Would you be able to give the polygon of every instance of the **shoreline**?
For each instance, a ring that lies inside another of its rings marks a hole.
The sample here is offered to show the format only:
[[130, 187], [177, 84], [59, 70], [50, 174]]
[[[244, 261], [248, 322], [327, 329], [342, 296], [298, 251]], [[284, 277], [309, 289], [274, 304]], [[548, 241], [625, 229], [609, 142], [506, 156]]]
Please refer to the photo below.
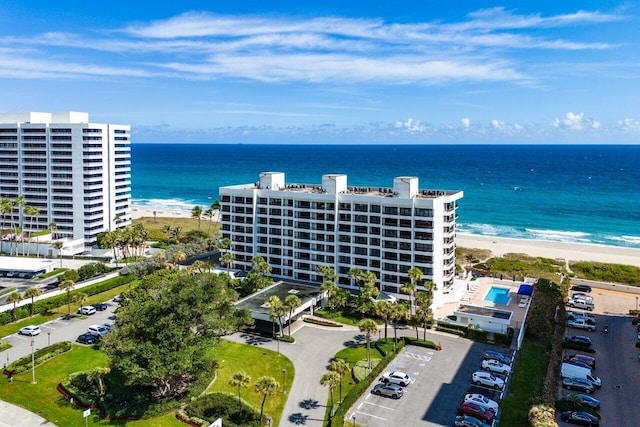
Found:
[[[541, 257], [571, 261], [586, 261], [629, 265], [640, 267], [640, 248], [633, 248], [592, 244], [559, 242], [510, 238], [467, 234], [456, 234], [456, 243], [458, 247], [482, 249], [490, 250], [493, 256], [500, 256], [507, 253], [521, 253], [535, 257]], [[172, 218], [191, 218], [191, 211], [138, 205], [132, 205], [131, 214], [133, 219], [145, 217], [153, 218], [153, 212], [156, 212], [157, 217]], [[213, 220], [218, 221], [217, 214]]]

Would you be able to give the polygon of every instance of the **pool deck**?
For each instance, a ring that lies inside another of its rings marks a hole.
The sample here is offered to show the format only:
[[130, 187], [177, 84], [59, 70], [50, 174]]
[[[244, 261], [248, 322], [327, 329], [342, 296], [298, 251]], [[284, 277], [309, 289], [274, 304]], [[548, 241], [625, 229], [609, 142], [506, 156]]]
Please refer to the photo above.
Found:
[[[465, 292], [460, 301], [454, 301], [446, 303], [441, 307], [434, 309], [434, 317], [437, 318], [448, 316], [453, 314], [460, 304], [474, 305], [476, 306], [494, 308], [501, 310], [511, 311], [513, 314], [510, 326], [516, 329], [520, 328], [523, 322], [528, 306], [520, 304], [520, 298], [517, 294], [519, 287], [523, 282], [519, 281], [506, 280], [502, 280], [495, 278], [485, 277], [469, 282], [469, 290]], [[498, 305], [484, 299], [484, 298], [492, 286], [506, 288], [510, 289], [509, 299], [509, 305]]]

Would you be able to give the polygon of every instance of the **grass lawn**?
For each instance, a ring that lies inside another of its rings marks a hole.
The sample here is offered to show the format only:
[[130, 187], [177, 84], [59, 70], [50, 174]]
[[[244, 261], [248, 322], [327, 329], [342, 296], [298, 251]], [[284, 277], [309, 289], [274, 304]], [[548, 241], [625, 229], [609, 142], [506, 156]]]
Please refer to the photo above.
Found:
[[[163, 230], [166, 225], [172, 228], [182, 227], [182, 235], [186, 234], [190, 231], [198, 230], [198, 220], [194, 218], [185, 218], [163, 217], [158, 216], [154, 221], [154, 217], [144, 217], [132, 220], [132, 224], [142, 224], [147, 232], [150, 240], [155, 240], [164, 241], [169, 237]], [[206, 233], [213, 234], [217, 234], [219, 227], [219, 223], [213, 221], [210, 223], [208, 218], [203, 217], [200, 221], [200, 230]], [[203, 211], [209, 208], [207, 206], [202, 206]]]
[[542, 390], [547, 368], [549, 362], [545, 345], [530, 339], [525, 339], [522, 349], [518, 357], [515, 371], [511, 380], [511, 384], [506, 398], [501, 402], [502, 412], [500, 424], [508, 426], [525, 425], [529, 425], [528, 418], [528, 412], [531, 406], [530, 398], [533, 396], [542, 396]]
[[[345, 324], [353, 326], [358, 326], [358, 323], [363, 319], [362, 315], [358, 313], [345, 312], [338, 310], [334, 310], [322, 309], [320, 310], [315, 310], [314, 313], [316, 315], [336, 322]], [[379, 324], [381, 323], [380, 319], [374, 318], [372, 319]]]
[[[49, 314], [43, 315], [37, 314], [31, 317], [22, 319], [17, 322], [1, 326], [0, 327], [0, 337], [4, 337], [18, 332], [22, 327], [30, 325], [39, 325], [51, 320], [58, 318], [67, 314], [67, 306], [66, 304], [53, 310]], [[88, 297], [87, 300], [82, 305], [89, 305], [110, 300], [115, 296], [121, 293], [131, 285], [131, 283]], [[74, 314], [81, 305], [72, 303], [71, 306], [71, 313]]]
[[266, 401], [264, 411], [274, 419], [274, 426], [279, 425], [288, 393], [295, 374], [292, 362], [284, 356], [273, 351], [258, 347], [222, 340], [221, 345], [211, 349], [211, 353], [219, 364], [217, 378], [213, 384], [207, 391], [224, 392], [231, 393], [237, 396], [237, 388], [228, 384], [229, 379], [237, 372], [242, 370], [251, 377], [251, 382], [248, 388], [241, 389], [241, 397], [252, 405], [259, 411], [262, 399], [260, 395], [255, 392], [255, 383], [261, 376], [272, 376], [282, 386], [283, 375], [282, 371], [286, 368], [285, 379], [285, 394], [279, 393], [274, 396], [268, 397]]

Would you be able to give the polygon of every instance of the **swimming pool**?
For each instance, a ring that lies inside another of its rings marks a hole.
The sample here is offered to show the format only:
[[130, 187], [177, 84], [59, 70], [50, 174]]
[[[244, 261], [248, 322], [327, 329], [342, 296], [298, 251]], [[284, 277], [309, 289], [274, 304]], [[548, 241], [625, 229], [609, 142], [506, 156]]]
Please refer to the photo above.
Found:
[[508, 288], [504, 288], [492, 286], [483, 300], [491, 302], [497, 305], [503, 305], [505, 306], [509, 304], [510, 299], [509, 295], [510, 291]]

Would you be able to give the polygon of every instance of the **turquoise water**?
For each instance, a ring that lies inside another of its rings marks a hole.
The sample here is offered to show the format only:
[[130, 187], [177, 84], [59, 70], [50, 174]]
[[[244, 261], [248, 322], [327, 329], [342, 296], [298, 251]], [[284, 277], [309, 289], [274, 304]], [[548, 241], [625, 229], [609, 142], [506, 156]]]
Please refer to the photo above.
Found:
[[503, 305], [505, 306], [509, 304], [510, 297], [509, 296], [510, 290], [506, 288], [494, 287], [492, 286], [487, 294], [484, 299], [497, 305]]
[[219, 186], [255, 182], [263, 171], [285, 171], [287, 183], [320, 184], [324, 173], [344, 173], [348, 175], [348, 184], [354, 186], [391, 187], [396, 176], [418, 176], [421, 189], [464, 190], [464, 198], [459, 201], [457, 233], [574, 243], [599, 244], [640, 248], [640, 145], [417, 145], [409, 146], [387, 145], [295, 145], [137, 144], [132, 145], [132, 195], [134, 204], [154, 206], [159, 208], [190, 210], [197, 204], [206, 208], [219, 197]]

